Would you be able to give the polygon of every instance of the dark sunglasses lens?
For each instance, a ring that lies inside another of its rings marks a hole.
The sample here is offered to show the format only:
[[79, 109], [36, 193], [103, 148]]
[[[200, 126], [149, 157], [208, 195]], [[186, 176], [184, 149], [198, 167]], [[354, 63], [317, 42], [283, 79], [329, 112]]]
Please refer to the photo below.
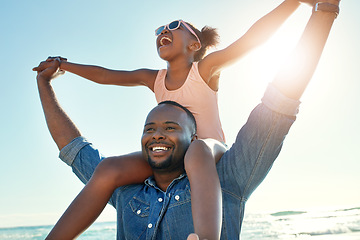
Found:
[[178, 21], [174, 21], [169, 24], [169, 28], [170, 30], [174, 30], [178, 28], [180, 25], [180, 21], [176, 20]]
[[157, 28], [155, 32], [156, 36], [160, 35], [161, 33], [165, 28], [165, 26], [162, 26], [158, 28], [158, 30]]

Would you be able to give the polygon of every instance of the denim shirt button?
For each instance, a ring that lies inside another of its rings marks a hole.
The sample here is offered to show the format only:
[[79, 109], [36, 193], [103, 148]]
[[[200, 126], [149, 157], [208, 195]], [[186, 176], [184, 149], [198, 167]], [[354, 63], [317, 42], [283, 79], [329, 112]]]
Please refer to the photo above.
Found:
[[162, 203], [161, 202], [164, 200], [162, 198], [158, 198], [158, 202]]
[[180, 197], [181, 196], [177, 195], [175, 196], [175, 200], [179, 201]]
[[148, 228], [152, 228], [153, 225], [150, 223], [148, 224]]
[[137, 210], [137, 213], [138, 215], [141, 214], [141, 210]]

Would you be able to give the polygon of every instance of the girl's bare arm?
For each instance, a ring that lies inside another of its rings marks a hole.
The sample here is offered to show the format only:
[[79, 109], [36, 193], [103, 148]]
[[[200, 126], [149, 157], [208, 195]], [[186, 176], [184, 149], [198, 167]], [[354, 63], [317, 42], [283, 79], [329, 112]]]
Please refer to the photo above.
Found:
[[[312, 15], [305, 29], [301, 38], [292, 54], [289, 57], [282, 66], [275, 78], [272, 84], [285, 95], [290, 98], [297, 100], [301, 97], [313, 75], [319, 61], [332, 26], [337, 15], [335, 12], [317, 11], [312, 13]], [[339, 0], [322, 0], [322, 2], [328, 3], [338, 7], [339, 4]]]
[[46, 62], [43, 62], [42, 66], [38, 66], [35, 70], [40, 71], [48, 67], [49, 64], [56, 59], [60, 59], [60, 69], [66, 71], [70, 72], [77, 75], [92, 81], [101, 84], [107, 84], [123, 86], [146, 86], [152, 90], [156, 76], [158, 70], [144, 69], [140, 69], [131, 71], [113, 70], [105, 68], [100, 66], [80, 64], [76, 63], [68, 62], [65, 58], [59, 57], [49, 57]]
[[205, 57], [202, 61], [199, 62], [199, 69], [200, 73], [204, 79], [210, 79], [224, 67], [239, 59], [252, 50], [265, 42], [274, 34], [293, 12], [297, 9], [300, 4], [299, 0], [285, 0], [277, 7], [259, 20], [254, 24], [251, 27], [245, 34], [225, 49], [214, 52]]

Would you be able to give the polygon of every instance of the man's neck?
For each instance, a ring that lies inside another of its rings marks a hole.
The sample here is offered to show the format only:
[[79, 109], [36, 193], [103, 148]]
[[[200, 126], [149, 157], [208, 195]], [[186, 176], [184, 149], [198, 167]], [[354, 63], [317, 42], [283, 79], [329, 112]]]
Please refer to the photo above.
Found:
[[178, 178], [180, 175], [184, 173], [184, 171], [172, 172], [155, 172], [154, 170], [154, 178], [156, 182], [156, 184], [162, 191], [166, 192], [166, 191], [168, 187], [174, 179]]

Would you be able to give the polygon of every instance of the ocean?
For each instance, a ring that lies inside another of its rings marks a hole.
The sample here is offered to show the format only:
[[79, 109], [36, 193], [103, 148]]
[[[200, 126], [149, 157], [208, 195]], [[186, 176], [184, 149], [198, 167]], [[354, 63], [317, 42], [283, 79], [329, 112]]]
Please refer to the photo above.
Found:
[[[269, 213], [252, 213], [246, 214], [243, 224], [241, 236], [241, 240], [274, 240], [281, 239], [285, 240], [298, 239], [303, 240], [307, 239], [316, 240], [360, 240], [360, 207], [353, 208], [301, 211], [284, 211]], [[37, 240], [44, 239], [53, 226], [28, 226], [26, 227], [0, 228], [0, 239], [13, 240]], [[116, 233], [116, 222], [102, 222], [94, 224], [85, 232], [77, 239], [90, 240], [115, 239]]]

